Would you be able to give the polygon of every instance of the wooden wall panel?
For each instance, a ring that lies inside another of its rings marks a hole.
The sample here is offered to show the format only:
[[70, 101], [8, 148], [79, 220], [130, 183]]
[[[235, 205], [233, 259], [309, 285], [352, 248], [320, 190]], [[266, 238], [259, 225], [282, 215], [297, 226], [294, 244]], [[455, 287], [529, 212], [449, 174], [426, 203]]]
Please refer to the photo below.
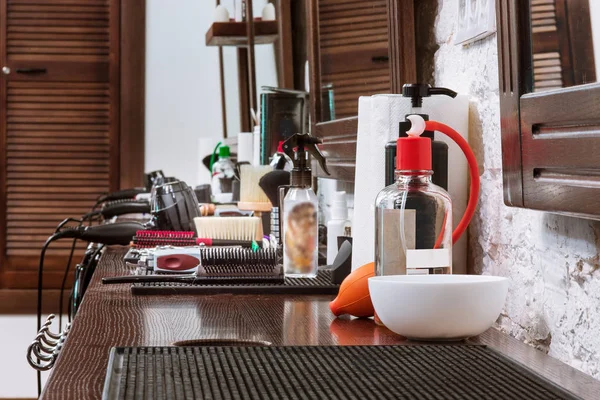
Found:
[[[41, 247], [63, 218], [81, 216], [88, 211], [98, 195], [118, 188], [119, 183], [120, 15], [120, 0], [0, 0], [0, 38], [4, 38], [1, 50], [2, 65], [10, 69], [0, 77], [0, 136], [4, 148], [2, 162], [5, 168], [0, 169], [0, 220], [2, 232], [0, 239], [0, 287], [31, 287]], [[64, 266], [72, 241], [64, 240], [53, 243], [48, 252], [47, 269], [52, 276], [45, 280], [51, 286], [56, 286], [58, 273]]]

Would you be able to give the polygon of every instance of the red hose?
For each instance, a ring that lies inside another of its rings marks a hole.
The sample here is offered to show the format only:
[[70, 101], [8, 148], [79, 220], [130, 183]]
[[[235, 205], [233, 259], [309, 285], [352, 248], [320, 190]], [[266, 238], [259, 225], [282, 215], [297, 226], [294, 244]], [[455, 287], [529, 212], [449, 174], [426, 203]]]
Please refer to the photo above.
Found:
[[480, 188], [480, 180], [477, 162], [475, 156], [466, 140], [456, 131], [449, 126], [436, 121], [426, 121], [426, 130], [431, 131], [438, 131], [449, 137], [460, 147], [466, 158], [469, 166], [470, 178], [470, 193], [468, 203], [464, 215], [453, 232], [452, 238], [453, 244], [457, 242], [468, 226], [476, 210]]

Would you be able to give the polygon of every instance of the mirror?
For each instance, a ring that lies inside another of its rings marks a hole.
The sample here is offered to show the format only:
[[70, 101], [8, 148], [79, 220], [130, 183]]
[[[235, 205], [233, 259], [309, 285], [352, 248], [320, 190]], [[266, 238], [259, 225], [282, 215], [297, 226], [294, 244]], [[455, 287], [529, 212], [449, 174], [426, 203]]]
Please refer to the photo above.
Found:
[[502, 166], [504, 201], [506, 205], [596, 219], [600, 218], [599, 188], [600, 118], [598, 112], [600, 61], [600, 2], [596, 0], [497, 0], [497, 15], [501, 118]]
[[[248, 55], [247, 36], [241, 37], [237, 41], [231, 43], [221, 39], [220, 54], [222, 69], [220, 78], [222, 82], [223, 133], [225, 138], [235, 138], [239, 132], [249, 132], [254, 124], [251, 120], [249, 108], [250, 85]], [[252, 5], [253, 15], [255, 23], [254, 54], [254, 66], [253, 70], [256, 88], [259, 92], [261, 86], [278, 86], [279, 74], [276, 61], [277, 50], [276, 46], [278, 34], [277, 22], [273, 22], [275, 30], [269, 34], [263, 34], [264, 29], [261, 17], [263, 9], [269, 1], [265, 0], [253, 0]], [[232, 0], [224, 0], [219, 3], [229, 10], [231, 19], [241, 2]], [[242, 34], [246, 34], [245, 23], [242, 27]]]
[[600, 61], [597, 57], [600, 53], [600, 2], [596, 0], [532, 0], [530, 4], [530, 19], [532, 80], [531, 91], [535, 92], [568, 87], [597, 82], [597, 78], [600, 73]]
[[322, 122], [357, 116], [358, 96], [380, 93], [388, 93], [390, 89], [390, 79], [388, 45], [388, 13], [386, 0], [362, 1], [352, 1], [318, 0], [318, 20], [319, 38], [318, 49], [320, 54], [321, 118], [318, 122]]
[[[223, 47], [223, 61], [225, 93], [225, 109], [227, 132], [227, 137], [232, 138], [236, 137], [238, 133], [252, 131], [248, 129], [249, 117], [246, 115], [248, 104], [241, 96], [247, 93], [244, 86], [248, 84], [244, 75], [240, 75], [240, 62], [247, 56], [246, 52], [234, 47]], [[256, 84], [259, 94], [261, 86], [278, 86], [278, 72], [276, 67], [275, 52], [274, 44], [255, 45]]]
[[384, 93], [401, 93], [402, 85], [407, 82], [415, 82], [417, 78], [415, 34], [415, 12], [416, 2], [412, 0], [373, 0], [369, 1], [355, 0], [307, 0], [308, 44], [312, 134], [324, 141], [320, 148], [326, 157], [330, 175], [326, 174], [315, 162], [312, 166], [314, 176], [352, 182], [355, 178], [356, 142], [358, 126], [358, 97]]

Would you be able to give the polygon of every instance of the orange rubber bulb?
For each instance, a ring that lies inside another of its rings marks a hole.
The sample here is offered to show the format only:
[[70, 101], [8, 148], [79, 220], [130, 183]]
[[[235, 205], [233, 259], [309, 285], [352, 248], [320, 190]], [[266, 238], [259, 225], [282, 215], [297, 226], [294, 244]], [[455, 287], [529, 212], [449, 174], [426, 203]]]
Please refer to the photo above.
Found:
[[355, 270], [346, 277], [342, 283], [337, 297], [330, 303], [330, 309], [334, 315], [338, 316], [346, 314], [361, 318], [366, 318], [374, 315], [374, 308], [370, 296], [368, 285], [368, 278], [375, 276], [374, 263], [372, 262], [366, 264]]

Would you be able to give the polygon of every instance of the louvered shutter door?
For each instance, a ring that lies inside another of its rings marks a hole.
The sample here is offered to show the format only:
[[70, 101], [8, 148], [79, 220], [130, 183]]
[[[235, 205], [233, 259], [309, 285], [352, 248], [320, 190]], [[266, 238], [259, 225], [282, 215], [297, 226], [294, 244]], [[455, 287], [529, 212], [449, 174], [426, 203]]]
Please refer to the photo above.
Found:
[[[68, 217], [78, 217], [89, 211], [98, 195], [116, 189], [118, 176], [118, 81], [119, 6], [116, 0], [2, 0], [2, 9], [3, 65], [10, 68], [10, 73], [3, 76], [1, 89], [2, 113], [1, 117], [3, 141], [5, 147], [2, 174], [4, 239], [2, 245], [3, 261], [1, 267], [4, 287], [32, 286], [40, 249], [60, 221]], [[57, 287], [71, 244], [69, 239], [52, 244], [47, 254], [48, 286]], [[46, 69], [44, 73], [18, 73], [19, 69]]]
[[532, 0], [530, 5], [531, 21], [534, 85], [534, 92], [567, 87], [582, 84], [596, 82], [595, 67], [591, 37], [591, 25], [588, 0]]
[[333, 84], [335, 103], [335, 117], [341, 118], [358, 115], [358, 96], [390, 92], [390, 80], [388, 54], [388, 42], [387, 7], [386, 0], [319, 0], [319, 29], [322, 72], [322, 84]]

